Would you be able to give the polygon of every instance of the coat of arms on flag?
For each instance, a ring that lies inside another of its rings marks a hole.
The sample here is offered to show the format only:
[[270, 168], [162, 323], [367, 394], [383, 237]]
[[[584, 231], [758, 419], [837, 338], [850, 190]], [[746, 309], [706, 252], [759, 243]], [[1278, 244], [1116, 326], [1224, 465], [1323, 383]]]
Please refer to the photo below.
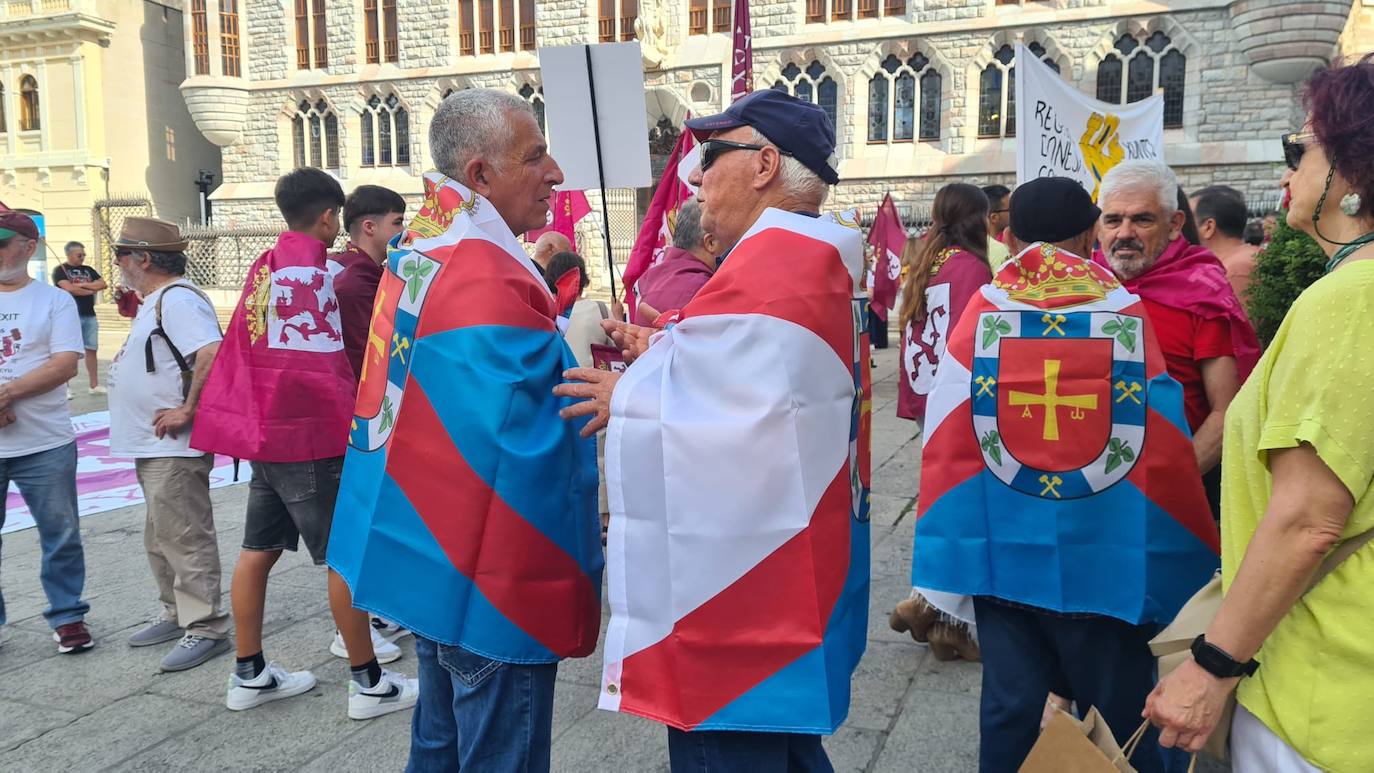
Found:
[[577, 434], [584, 422], [565, 422], [557, 413], [568, 402], [552, 397], [552, 389], [576, 362], [558, 330], [556, 300], [495, 209], [471, 190], [433, 172], [425, 176], [426, 204], [388, 250], [388, 265], [378, 288], [327, 560], [351, 586], [355, 605], [396, 621], [425, 637], [507, 662], [546, 663], [591, 653], [599, 633], [602, 558], [597, 514], [595, 445]]
[[993, 596], [1055, 611], [1105, 614], [1133, 623], [1168, 622], [1191, 594], [1205, 583], [1217, 565], [1218, 536], [1203, 490], [1183, 409], [1181, 386], [1169, 376], [1142, 303], [1101, 266], [1042, 243], [1027, 249], [975, 296], [952, 332], [927, 405], [912, 575], [914, 586], [959, 594]]

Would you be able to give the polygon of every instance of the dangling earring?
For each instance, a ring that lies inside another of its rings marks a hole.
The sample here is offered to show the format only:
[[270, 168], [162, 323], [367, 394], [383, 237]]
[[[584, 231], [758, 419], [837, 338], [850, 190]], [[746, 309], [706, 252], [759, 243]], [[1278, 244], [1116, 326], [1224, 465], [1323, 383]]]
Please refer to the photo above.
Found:
[[1359, 213], [1362, 203], [1361, 196], [1357, 193], [1352, 192], [1342, 197], [1339, 205], [1340, 209], [1345, 215], [1353, 217]]

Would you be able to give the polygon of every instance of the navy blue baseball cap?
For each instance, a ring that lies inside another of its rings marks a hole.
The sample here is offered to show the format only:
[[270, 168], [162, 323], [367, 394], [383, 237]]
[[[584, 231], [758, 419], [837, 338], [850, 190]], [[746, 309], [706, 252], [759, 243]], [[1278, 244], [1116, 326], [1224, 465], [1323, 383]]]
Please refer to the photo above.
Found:
[[820, 107], [776, 89], [769, 88], [752, 92], [729, 106], [724, 113], [686, 120], [685, 124], [700, 142], [713, 132], [745, 126], [753, 127], [779, 148], [795, 158], [830, 185], [839, 183], [838, 173], [828, 164], [836, 143], [834, 126], [826, 113]]

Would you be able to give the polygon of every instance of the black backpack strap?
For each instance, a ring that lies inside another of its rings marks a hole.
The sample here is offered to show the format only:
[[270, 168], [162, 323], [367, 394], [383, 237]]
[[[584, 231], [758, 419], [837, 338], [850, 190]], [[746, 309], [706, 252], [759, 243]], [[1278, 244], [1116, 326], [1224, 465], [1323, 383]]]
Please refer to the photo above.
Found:
[[162, 338], [174, 359], [182, 376], [183, 386], [183, 398], [188, 396], [194, 360], [194, 352], [189, 360], [178, 349], [167, 334], [163, 326], [162, 315], [162, 303], [167, 292], [176, 287], [182, 287], [195, 293], [213, 307], [213, 303], [203, 292], [189, 285], [174, 283], [164, 288], [155, 305], [155, 328], [151, 331], [145, 344], [145, 367], [148, 374], [156, 371], [153, 344], [155, 337]]

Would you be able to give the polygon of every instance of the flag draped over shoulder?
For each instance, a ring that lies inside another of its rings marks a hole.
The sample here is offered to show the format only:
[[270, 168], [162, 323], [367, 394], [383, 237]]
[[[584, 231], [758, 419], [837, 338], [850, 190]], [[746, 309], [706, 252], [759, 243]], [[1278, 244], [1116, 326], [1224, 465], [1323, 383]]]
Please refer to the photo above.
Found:
[[695, 194], [679, 178], [679, 165], [696, 144], [691, 131], [682, 131], [670, 155], [648, 209], [623, 273], [626, 307], [632, 321], [637, 321], [638, 294], [636, 288], [637, 281], [650, 267], [661, 262], [666, 248], [671, 245], [678, 211], [682, 204]]
[[906, 233], [890, 194], [885, 195], [875, 217], [869, 233], [868, 242], [875, 250], [873, 271], [872, 304], [880, 319], [886, 320], [888, 312], [894, 307], [901, 273], [901, 254], [905, 248]]
[[1203, 491], [1184, 414], [1181, 387], [1169, 375], [1142, 303], [1100, 265], [1039, 243], [1008, 264], [973, 298], [951, 336], [927, 405], [913, 565], [913, 585], [968, 595], [986, 595], [1056, 611], [1103, 614], [1132, 623], [1168, 623], [1187, 599], [1210, 578], [1218, 563], [1218, 534]]
[[831, 733], [848, 711], [850, 676], [864, 649], [869, 578], [868, 477], [869, 436], [868, 345], [861, 332], [864, 300], [855, 297], [862, 266], [861, 233], [842, 224], [767, 209], [716, 274], [682, 311], [681, 316], [623, 375], [613, 394], [606, 454], [611, 521], [608, 545], [610, 620], [599, 707], [644, 716], [681, 729], [720, 729]]
[[392, 619], [424, 636], [506, 662], [538, 663], [591, 653], [599, 633], [602, 558], [596, 509], [597, 479], [594, 441], [577, 437], [583, 422], [563, 422], [557, 411], [570, 402], [551, 396], [563, 370], [577, 365], [558, 331], [556, 301], [491, 204], [452, 180], [431, 172], [425, 176], [425, 200], [418, 214], [389, 250], [388, 263], [377, 296], [328, 554], [329, 564], [349, 582], [355, 606]]
[[344, 453], [355, 388], [344, 345], [339, 306], [327, 264], [326, 245], [308, 235], [287, 231], [250, 266], [241, 299], [234, 312], [200, 398], [190, 443], [196, 449], [259, 462], [296, 462], [337, 457]]

